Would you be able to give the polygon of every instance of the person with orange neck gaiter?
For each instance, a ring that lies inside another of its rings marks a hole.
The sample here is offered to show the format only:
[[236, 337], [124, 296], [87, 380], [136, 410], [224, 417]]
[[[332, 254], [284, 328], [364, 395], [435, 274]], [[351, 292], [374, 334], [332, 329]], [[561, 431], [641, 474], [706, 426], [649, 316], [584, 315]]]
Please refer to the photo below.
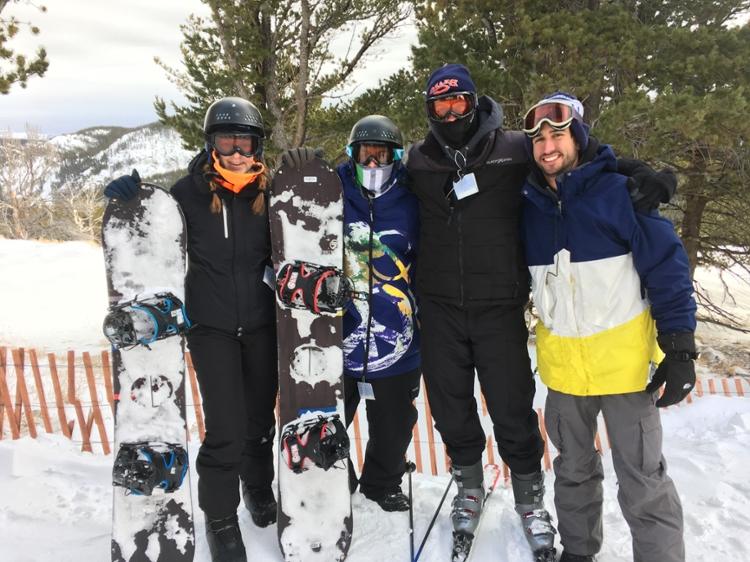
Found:
[[[246, 562], [247, 558], [238, 523], [237, 510], [241, 495], [255, 525], [263, 527], [276, 522], [277, 504], [271, 487], [274, 476], [273, 444], [275, 429], [274, 409], [278, 385], [274, 298], [266, 190], [268, 175], [263, 159], [264, 128], [261, 115], [255, 106], [243, 98], [227, 97], [214, 102], [207, 110], [204, 123], [205, 147], [190, 163], [187, 174], [172, 187], [171, 193], [179, 203], [186, 220], [188, 267], [185, 283], [187, 313], [194, 326], [186, 336], [200, 387], [205, 418], [206, 433], [197, 458], [198, 502], [205, 515], [206, 535], [212, 561]], [[104, 194], [125, 199], [136, 194], [141, 179], [135, 174], [118, 178], [108, 185]]]

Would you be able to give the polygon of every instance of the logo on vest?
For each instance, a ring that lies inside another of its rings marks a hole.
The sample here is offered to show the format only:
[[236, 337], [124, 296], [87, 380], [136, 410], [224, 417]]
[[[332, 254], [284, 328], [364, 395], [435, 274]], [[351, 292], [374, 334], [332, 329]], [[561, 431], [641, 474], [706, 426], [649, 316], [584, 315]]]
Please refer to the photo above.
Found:
[[435, 96], [440, 95], [447, 92], [452, 88], [458, 88], [458, 79], [445, 79], [432, 86], [429, 92], [429, 96]]
[[486, 162], [486, 165], [499, 165], [511, 162], [513, 161], [513, 159], [509, 157], [504, 157], [506, 158], [499, 158], [491, 160]]

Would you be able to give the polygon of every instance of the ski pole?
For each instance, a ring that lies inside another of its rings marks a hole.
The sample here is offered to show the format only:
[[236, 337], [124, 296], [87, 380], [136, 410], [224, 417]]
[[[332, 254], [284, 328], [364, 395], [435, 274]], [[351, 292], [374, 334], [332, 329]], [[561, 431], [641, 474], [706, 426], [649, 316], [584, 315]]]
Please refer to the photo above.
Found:
[[445, 490], [437, 508], [434, 514], [416, 554], [416, 556], [413, 560], [413, 562], [417, 562], [418, 561], [424, 546], [441, 509], [445, 499], [456, 476], [452, 473], [451, 478]]
[[416, 465], [410, 461], [406, 461], [406, 470], [408, 474], [408, 486], [409, 508], [409, 527], [410, 549], [410, 561], [414, 562], [414, 537], [413, 514], [413, 503], [412, 480], [412, 474], [416, 469]]

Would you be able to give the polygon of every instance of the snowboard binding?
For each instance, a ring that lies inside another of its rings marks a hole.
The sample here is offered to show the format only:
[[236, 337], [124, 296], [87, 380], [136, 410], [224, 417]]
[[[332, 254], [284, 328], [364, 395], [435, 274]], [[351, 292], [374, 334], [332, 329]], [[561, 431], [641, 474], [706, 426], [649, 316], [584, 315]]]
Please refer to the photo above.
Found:
[[281, 445], [284, 457], [288, 467], [295, 473], [302, 473], [310, 467], [310, 463], [327, 470], [333, 466], [337, 461], [347, 459], [349, 455], [349, 438], [338, 413], [328, 417], [322, 416], [296, 424], [291, 424], [286, 427], [281, 437]]
[[137, 298], [131, 301], [112, 307], [103, 322], [103, 331], [105, 336], [116, 349], [127, 349], [140, 345], [147, 346], [156, 341], [175, 335], [183, 333], [191, 327], [184, 305], [181, 300], [171, 293], [157, 293], [152, 297], [141, 299]]
[[342, 309], [351, 296], [353, 290], [351, 281], [343, 275], [342, 271], [334, 267], [317, 265], [299, 261], [294, 261], [281, 266], [278, 272], [276, 283], [278, 300], [287, 307], [309, 310], [318, 314], [322, 312], [335, 313]]
[[186, 450], [178, 444], [162, 443], [138, 442], [121, 444], [113, 468], [113, 485], [124, 487], [131, 494], [150, 496], [156, 488], [160, 488], [166, 493], [174, 492], [180, 487], [187, 473], [189, 460]]

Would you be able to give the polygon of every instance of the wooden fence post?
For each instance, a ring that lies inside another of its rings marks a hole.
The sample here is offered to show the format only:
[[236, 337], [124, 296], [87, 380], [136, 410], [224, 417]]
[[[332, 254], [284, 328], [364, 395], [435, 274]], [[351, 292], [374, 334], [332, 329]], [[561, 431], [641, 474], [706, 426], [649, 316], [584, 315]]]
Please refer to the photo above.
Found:
[[110, 406], [111, 411], [113, 415], [115, 414], [113, 384], [113, 380], [109, 353], [105, 349], [101, 353], [102, 366], [104, 379], [105, 388], [107, 396], [107, 400]]
[[420, 434], [418, 426], [418, 422], [415, 422], [412, 432], [412, 437], [414, 445], [415, 460], [416, 470], [417, 473], [422, 473], [423, 469], [422, 462], [422, 455], [420, 438]]
[[72, 426], [73, 422], [68, 422], [65, 412], [64, 402], [62, 394], [62, 391], [57, 369], [56, 356], [52, 353], [48, 353], [47, 355], [50, 372], [52, 379], [53, 387], [57, 409], [59, 422], [64, 436], [70, 439], [72, 436]]
[[424, 386], [424, 382], [422, 382], [425, 408], [425, 418], [428, 441], [429, 454], [431, 471], [432, 475], [437, 475], [437, 467], [435, 447], [434, 438], [434, 434], [432, 424], [431, 410], [429, 404], [429, 399], [427, 395], [426, 386]]
[[[192, 393], [194, 410], [199, 433], [199, 439], [202, 443], [205, 437], [205, 428], [201, 402], [196, 375], [193, 365], [190, 353], [185, 353], [186, 362]], [[277, 420], [278, 418], [278, 399], [277, 401]]]
[[[6, 350], [4, 347], [0, 349], [0, 400], [6, 413], [11, 430], [11, 436], [14, 440], [20, 438], [20, 420], [17, 422], [11, 399], [9, 389], [7, 384], [6, 371]], [[3, 435], [0, 432], [0, 437]]]
[[36, 350], [32, 349], [29, 352], [37, 393], [40, 405], [41, 414], [46, 433], [54, 433], [49, 415], [45, 393], [37, 358]]
[[544, 467], [546, 471], [551, 471], [551, 464], [549, 448], [548, 441], [548, 436], [546, 432], [546, 428], [544, 418], [543, 411], [540, 407], [539, 409], [537, 409], [539, 429], [544, 443], [544, 450], [543, 455], [544, 463]]
[[83, 360], [87, 378], [91, 400], [91, 414], [96, 423], [100, 437], [102, 449], [105, 455], [110, 454], [109, 440], [107, 434], [99, 403], [98, 396], [92, 362], [89, 352], [83, 352]]
[[17, 348], [12, 351], [13, 360], [16, 373], [16, 417], [20, 424], [21, 416], [21, 411], [24, 410], [27, 423], [29, 430], [29, 435], [33, 438], [37, 437], [35, 422], [31, 408], [28, 392], [25, 379], [24, 364], [25, 353], [23, 348]]
[[362, 442], [361, 435], [358, 412], [355, 412], [352, 423], [353, 423], [353, 426], [355, 438], [355, 448], [358, 472], [361, 474], [364, 461], [362, 451]]
[[92, 452], [92, 447], [90, 441], [90, 423], [91, 419], [87, 420], [83, 413], [82, 407], [80, 401], [76, 398], [75, 379], [75, 353], [72, 349], [67, 352], [68, 365], [67, 363], [68, 383], [68, 400], [74, 407], [82, 440], [82, 451]]

